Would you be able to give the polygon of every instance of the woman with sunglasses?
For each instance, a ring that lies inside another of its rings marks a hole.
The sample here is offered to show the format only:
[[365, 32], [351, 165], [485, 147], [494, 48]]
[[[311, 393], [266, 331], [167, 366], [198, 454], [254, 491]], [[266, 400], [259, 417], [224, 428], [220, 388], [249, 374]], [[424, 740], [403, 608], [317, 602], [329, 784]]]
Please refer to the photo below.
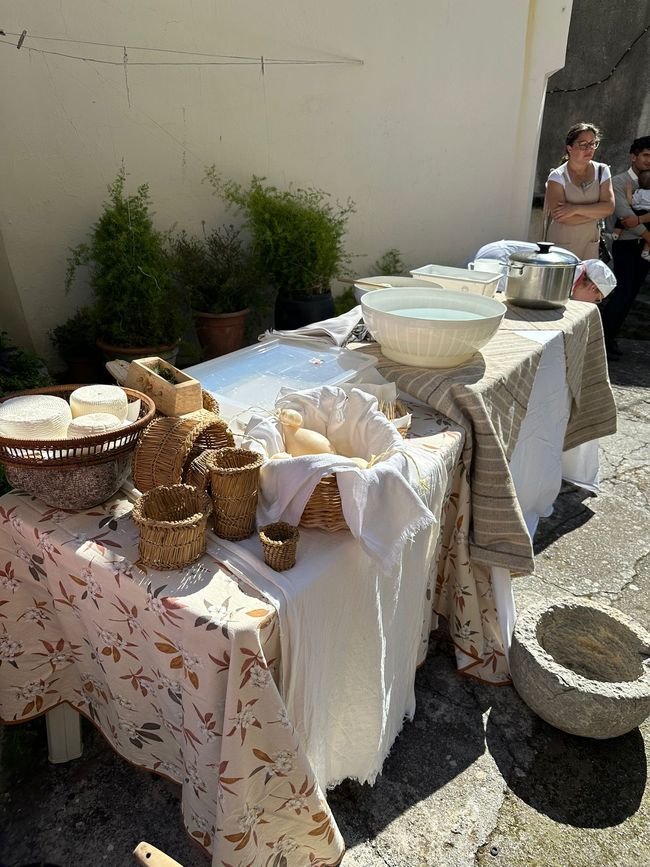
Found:
[[550, 172], [546, 185], [545, 216], [547, 226], [546, 240], [571, 251], [581, 260], [597, 258], [600, 235], [599, 221], [614, 212], [614, 195], [612, 189], [610, 168], [605, 164], [594, 161], [593, 156], [600, 143], [600, 131], [591, 123], [577, 123], [570, 128], [565, 138], [565, 155], [562, 164]]

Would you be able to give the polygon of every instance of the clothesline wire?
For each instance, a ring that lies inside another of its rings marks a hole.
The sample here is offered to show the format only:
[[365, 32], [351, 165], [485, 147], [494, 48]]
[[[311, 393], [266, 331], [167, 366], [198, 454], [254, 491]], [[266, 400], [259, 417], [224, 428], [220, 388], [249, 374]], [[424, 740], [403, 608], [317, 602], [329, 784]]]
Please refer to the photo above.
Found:
[[[129, 66], [138, 65], [142, 66], [185, 65], [207, 66], [216, 65], [257, 65], [261, 63], [275, 65], [324, 65], [363, 64], [363, 60], [356, 58], [342, 58], [334, 60], [322, 60], [270, 58], [258, 56], [219, 54], [183, 50], [87, 41], [27, 34], [25, 38], [120, 49], [130, 51], [143, 51], [167, 53], [220, 59], [216, 61], [129, 61]], [[26, 45], [23, 40], [24, 47], [30, 51], [109, 65], [123, 65], [123, 61], [113, 61], [36, 48]], [[22, 33], [3, 31], [6, 36], [21, 37]], [[15, 47], [14, 43], [8, 40], [0, 40], [2, 43]]]
[[547, 94], [568, 93], [573, 93], [582, 91], [604, 83], [611, 78], [624, 58], [630, 52], [643, 36], [647, 34], [650, 29], [649, 23], [625, 50], [605, 77], [601, 79], [579, 87], [569, 88], [553, 88], [547, 90]]

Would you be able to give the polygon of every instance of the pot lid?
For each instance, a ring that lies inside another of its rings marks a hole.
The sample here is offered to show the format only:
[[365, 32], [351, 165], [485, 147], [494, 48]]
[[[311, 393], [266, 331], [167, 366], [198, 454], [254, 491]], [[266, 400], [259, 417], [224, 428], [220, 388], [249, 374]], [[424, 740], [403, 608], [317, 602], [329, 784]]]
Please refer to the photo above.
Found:
[[577, 265], [580, 261], [574, 254], [567, 250], [547, 242], [536, 242], [539, 250], [514, 253], [509, 256], [509, 262], [521, 264], [543, 266], [564, 267]]

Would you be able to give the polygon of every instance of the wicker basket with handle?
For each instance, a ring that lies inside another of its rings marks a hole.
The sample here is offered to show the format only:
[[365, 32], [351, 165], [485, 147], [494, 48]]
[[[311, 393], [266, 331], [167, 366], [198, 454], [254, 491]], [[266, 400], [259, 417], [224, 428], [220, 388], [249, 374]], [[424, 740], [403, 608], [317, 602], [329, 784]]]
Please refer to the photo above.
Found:
[[153, 488], [137, 500], [133, 508], [132, 517], [139, 529], [139, 557], [143, 564], [158, 569], [177, 569], [190, 564], [196, 560], [205, 552], [207, 520], [212, 511], [212, 504], [208, 495], [189, 485], [172, 485]]
[[214, 525], [216, 534], [225, 539], [236, 541], [249, 537], [254, 532], [258, 493], [260, 468], [263, 462], [263, 455], [241, 448], [224, 448], [213, 452], [209, 459], [211, 491], [214, 509]]

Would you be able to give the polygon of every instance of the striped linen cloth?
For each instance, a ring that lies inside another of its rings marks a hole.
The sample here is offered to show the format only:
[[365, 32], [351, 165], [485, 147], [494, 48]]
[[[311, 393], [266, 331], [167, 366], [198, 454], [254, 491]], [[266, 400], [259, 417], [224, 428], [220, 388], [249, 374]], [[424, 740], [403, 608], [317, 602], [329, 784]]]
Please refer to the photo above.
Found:
[[584, 443], [616, 432], [616, 407], [609, 380], [600, 313], [596, 306], [585, 302], [569, 301], [565, 309], [539, 310], [520, 308], [510, 305], [500, 328], [506, 330], [559, 330], [563, 331], [567, 377], [567, 381], [572, 397], [572, 405], [563, 448], [568, 450]]
[[385, 358], [376, 344], [364, 344], [363, 351], [378, 358], [377, 368], [385, 378], [396, 383], [398, 388], [430, 406], [463, 428], [466, 434], [462, 462], [469, 468], [472, 512], [471, 557], [477, 561], [505, 567], [517, 573], [533, 572], [534, 564], [532, 545], [516, 495], [508, 466], [524, 418], [543, 347], [512, 332], [500, 330], [480, 353], [458, 367], [447, 369], [428, 369], [402, 365]]

